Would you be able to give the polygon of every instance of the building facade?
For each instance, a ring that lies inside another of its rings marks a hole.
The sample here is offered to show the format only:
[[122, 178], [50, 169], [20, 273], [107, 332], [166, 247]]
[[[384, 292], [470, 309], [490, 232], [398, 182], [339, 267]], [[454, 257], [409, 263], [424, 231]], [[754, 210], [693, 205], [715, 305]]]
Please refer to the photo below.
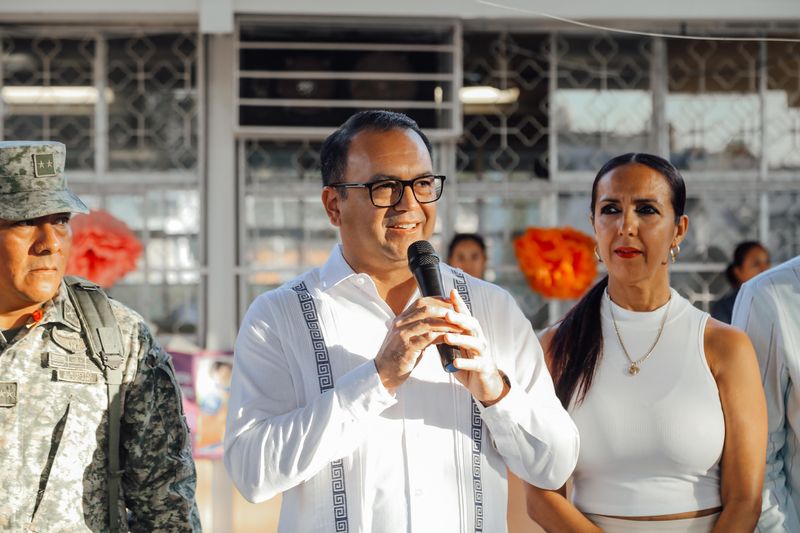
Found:
[[[140, 311], [158, 330], [162, 340], [179, 339], [210, 350], [231, 349], [239, 321], [253, 297], [323, 262], [338, 238], [320, 206], [319, 148], [324, 138], [352, 112], [372, 107], [403, 111], [417, 120], [433, 140], [435, 170], [448, 176], [433, 244], [441, 251], [455, 232], [481, 232], [489, 241], [489, 278], [511, 291], [537, 329], [554, 322], [572, 302], [548, 301], [529, 290], [517, 266], [512, 239], [529, 226], [572, 226], [589, 233], [589, 191], [595, 172], [611, 156], [630, 151], [647, 151], [671, 158], [687, 179], [690, 230], [678, 262], [671, 266], [673, 286], [702, 309], [728, 290], [723, 271], [736, 243], [751, 238], [768, 244], [774, 264], [800, 254], [800, 5], [794, 0], [646, 3], [629, 0], [571, 3], [544, 0], [532, 11], [526, 2], [407, 1], [400, 4], [354, 0], [283, 3], [272, 0], [141, 0], [133, 5], [120, 2], [33, 0], [0, 6], [0, 136], [4, 139], [54, 139], [68, 145], [67, 173], [72, 186], [92, 208], [106, 208], [135, 232], [146, 248], [137, 270], [112, 288], [112, 295]], [[206, 529], [226, 532], [231, 528], [232, 490], [220, 464], [212, 464], [204, 515]], [[710, 35], [711, 39], [668, 38]], [[256, 530], [267, 526], [254, 518]]]
[[[68, 145], [67, 171], [74, 188], [95, 208], [105, 208], [127, 223], [146, 245], [140, 268], [113, 288], [113, 295], [138, 309], [166, 335], [181, 335], [201, 347], [230, 349], [239, 319], [254, 296], [322, 263], [337, 239], [320, 206], [319, 146], [328, 133], [354, 111], [371, 107], [401, 110], [416, 119], [433, 139], [436, 169], [449, 177], [434, 241], [440, 250], [455, 232], [476, 231], [488, 237], [491, 279], [511, 290], [538, 329], [557, 319], [570, 303], [547, 301], [529, 290], [517, 267], [511, 241], [527, 226], [572, 226], [590, 233], [587, 196], [594, 173], [611, 156], [630, 151], [648, 151], [668, 157], [685, 173], [691, 229], [679, 262], [672, 267], [674, 287], [703, 309], [728, 289], [722, 272], [736, 242], [756, 238], [767, 244], [776, 263], [800, 253], [800, 25], [800, 6], [781, 0], [754, 5], [725, 3], [726, 19], [711, 15], [711, 6], [672, 5], [646, 10], [618, 0], [603, 8], [550, 5], [552, 12], [531, 12], [514, 5], [454, 2], [393, 6], [360, 2], [293, 7], [271, 2], [145, 2], [135, 8], [79, 2], [69, 6], [43, 1], [1, 8], [2, 138], [57, 139]], [[552, 16], [587, 21], [625, 31], [619, 33], [556, 20]], [[671, 38], [657, 35], [710, 36], [717, 40]], [[488, 97], [463, 91], [493, 89]]]

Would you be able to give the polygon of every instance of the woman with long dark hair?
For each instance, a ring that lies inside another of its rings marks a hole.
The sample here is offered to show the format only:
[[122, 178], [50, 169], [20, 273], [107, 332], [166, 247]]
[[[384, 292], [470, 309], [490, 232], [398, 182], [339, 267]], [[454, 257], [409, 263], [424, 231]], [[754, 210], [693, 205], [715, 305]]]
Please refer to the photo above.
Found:
[[528, 486], [527, 497], [529, 515], [549, 531], [734, 532], [753, 531], [759, 515], [766, 449], [766, 407], [755, 354], [747, 336], [737, 329], [710, 318], [670, 288], [668, 265], [676, 260], [688, 228], [688, 218], [684, 213], [686, 188], [679, 172], [666, 160], [649, 154], [627, 154], [610, 159], [599, 171], [592, 186], [591, 219], [597, 242], [596, 253], [609, 272], [554, 326], [541, 337], [558, 396], [570, 412], [580, 432], [581, 448], [570, 501], [565, 498], [565, 490], [549, 491]]

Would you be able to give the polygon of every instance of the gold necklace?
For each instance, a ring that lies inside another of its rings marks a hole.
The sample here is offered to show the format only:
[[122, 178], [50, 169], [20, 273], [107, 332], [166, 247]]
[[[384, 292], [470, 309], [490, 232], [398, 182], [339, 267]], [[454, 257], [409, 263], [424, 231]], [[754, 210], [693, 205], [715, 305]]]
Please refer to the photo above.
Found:
[[623, 342], [614, 315], [613, 308], [614, 304], [611, 300], [607, 291], [606, 295], [609, 301], [609, 308], [611, 313], [612, 321], [619, 343], [625, 355], [630, 363], [627, 373], [631, 376], [637, 375], [640, 371], [641, 364], [651, 355], [661, 336], [666, 322], [672, 298], [669, 299], [654, 342], [644, 356], [634, 361], [630, 355]]

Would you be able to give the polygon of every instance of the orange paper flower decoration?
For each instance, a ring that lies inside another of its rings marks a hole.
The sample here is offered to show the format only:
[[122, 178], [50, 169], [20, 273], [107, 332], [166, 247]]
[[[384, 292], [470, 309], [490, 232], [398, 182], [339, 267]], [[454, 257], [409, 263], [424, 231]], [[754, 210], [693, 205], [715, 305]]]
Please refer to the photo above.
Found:
[[538, 228], [532, 227], [514, 241], [515, 251], [520, 268], [533, 290], [548, 298], [565, 299], [575, 299], [581, 296], [593, 282], [597, 273], [597, 265], [594, 253], [595, 242], [591, 237], [570, 227], [558, 228]]
[[87, 215], [76, 215], [71, 222], [73, 236], [72, 249], [67, 268], [67, 274], [80, 276], [90, 280], [105, 288], [113, 286], [117, 281], [136, 268], [136, 262], [143, 249], [142, 245], [133, 233], [123, 222], [102, 210], [96, 210]]

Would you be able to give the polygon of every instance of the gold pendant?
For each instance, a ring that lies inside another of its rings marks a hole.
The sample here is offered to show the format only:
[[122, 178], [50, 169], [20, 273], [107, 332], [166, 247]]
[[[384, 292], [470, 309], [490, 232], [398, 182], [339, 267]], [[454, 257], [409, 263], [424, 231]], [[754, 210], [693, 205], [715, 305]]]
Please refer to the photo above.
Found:
[[640, 370], [639, 366], [635, 363], [631, 363], [631, 364], [628, 370], [628, 375], [633, 376], [637, 375], [640, 371]]

